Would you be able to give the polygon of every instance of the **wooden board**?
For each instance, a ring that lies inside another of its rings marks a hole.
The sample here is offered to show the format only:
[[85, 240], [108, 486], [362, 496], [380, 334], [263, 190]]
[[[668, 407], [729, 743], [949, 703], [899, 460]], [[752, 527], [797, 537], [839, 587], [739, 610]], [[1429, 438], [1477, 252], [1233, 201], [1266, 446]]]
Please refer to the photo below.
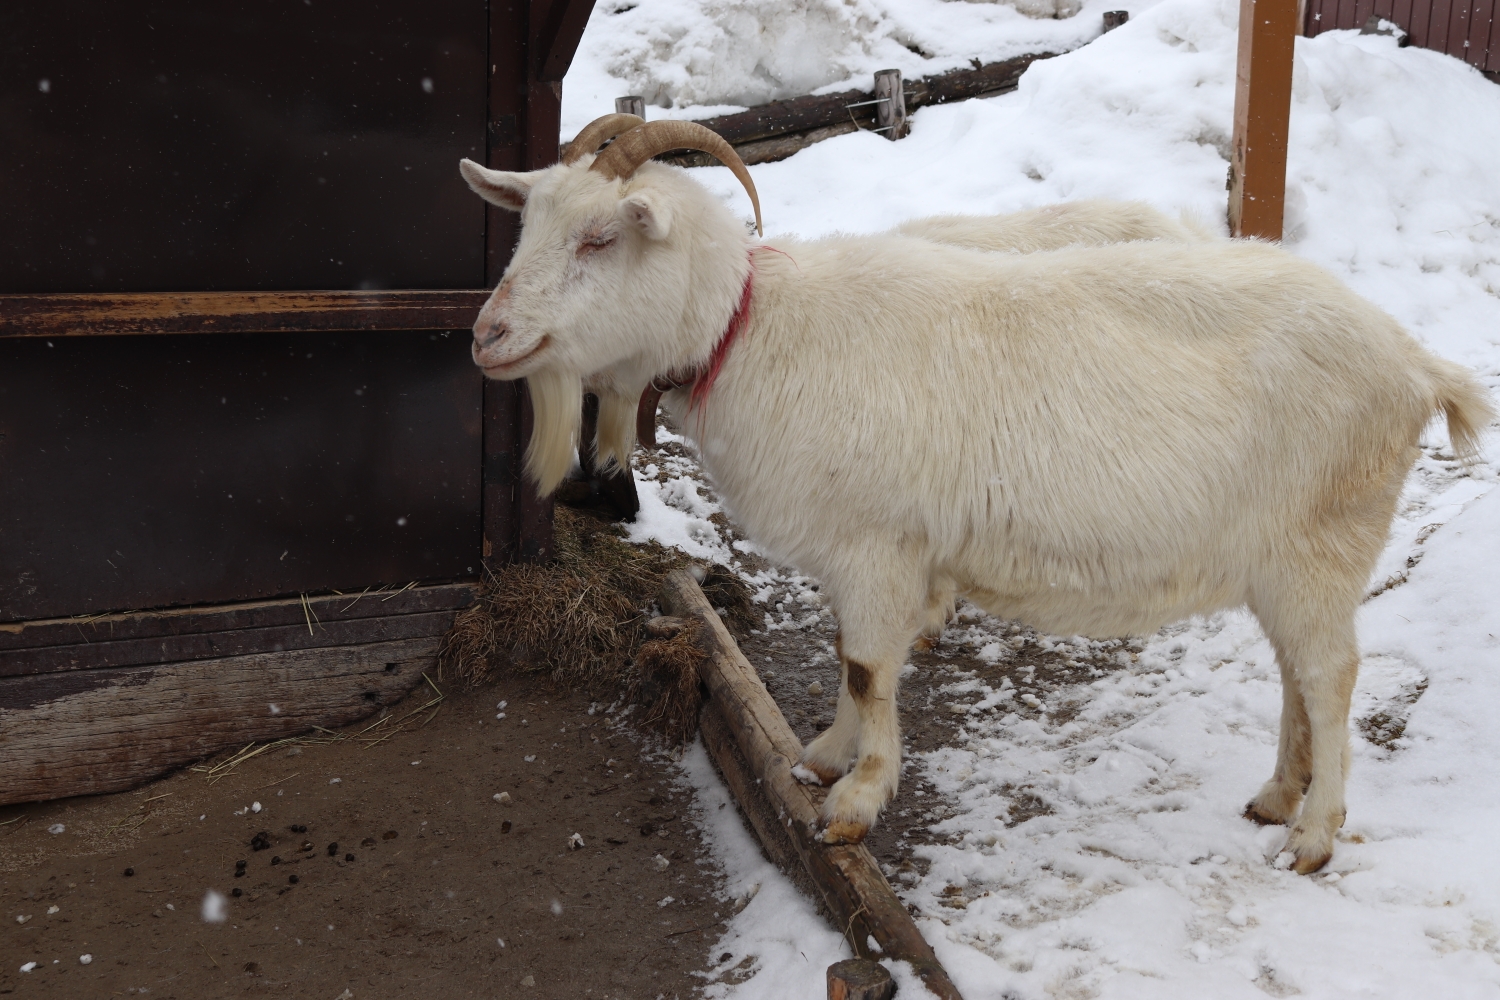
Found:
[[111, 294], [0, 294], [0, 337], [114, 336], [144, 334], [469, 330], [489, 293], [479, 290], [448, 290], [279, 292], [195, 292]]
[[[800, 783], [790, 774], [803, 749], [776, 704], [691, 575], [685, 571], [673, 571], [664, 582], [661, 602], [669, 614], [698, 621], [705, 657], [698, 670], [754, 777], [756, 791], [763, 796], [821, 895], [833, 921], [859, 957], [893, 958], [908, 962], [929, 990], [942, 1000], [961, 1000], [961, 996], [864, 845], [825, 845], [819, 840], [818, 825], [822, 793]], [[760, 810], [753, 804], [744, 809], [752, 817]], [[879, 948], [876, 952], [866, 944], [872, 938]]]
[[251, 741], [293, 736], [318, 725], [330, 728], [353, 722], [403, 698], [431, 667], [441, 638], [434, 637], [334, 648], [269, 653], [169, 665], [69, 672], [0, 679], [0, 805], [125, 790], [193, 761]]

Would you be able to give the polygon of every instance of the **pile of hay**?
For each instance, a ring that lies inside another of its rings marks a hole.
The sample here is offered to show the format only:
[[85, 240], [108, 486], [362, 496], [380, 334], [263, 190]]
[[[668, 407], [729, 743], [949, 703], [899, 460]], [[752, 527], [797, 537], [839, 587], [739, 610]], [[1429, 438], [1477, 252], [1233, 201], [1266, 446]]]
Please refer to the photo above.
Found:
[[[687, 556], [654, 544], [639, 546], [624, 541], [618, 526], [558, 504], [555, 510], [555, 560], [544, 564], [510, 564], [488, 578], [479, 600], [458, 615], [438, 654], [441, 667], [471, 688], [492, 680], [504, 670], [540, 676], [557, 685], [614, 695], [623, 690], [639, 707], [641, 719], [675, 743], [693, 738], [700, 696], [695, 664], [699, 658], [694, 629], [683, 629], [645, 642], [647, 623], [667, 572], [689, 565]], [[701, 584], [712, 605], [720, 609], [730, 630], [741, 636], [763, 619], [739, 578], [723, 566], [707, 568]]]

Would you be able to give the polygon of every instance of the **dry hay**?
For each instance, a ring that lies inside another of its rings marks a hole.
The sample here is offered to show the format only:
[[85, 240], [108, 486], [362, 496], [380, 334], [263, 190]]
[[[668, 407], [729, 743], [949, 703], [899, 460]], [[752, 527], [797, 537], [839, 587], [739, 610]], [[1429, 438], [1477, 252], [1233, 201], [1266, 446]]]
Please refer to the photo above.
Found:
[[[545, 564], [512, 563], [487, 578], [481, 597], [458, 615], [439, 652], [440, 664], [471, 688], [489, 681], [505, 670], [541, 676], [560, 686], [624, 693], [638, 708], [637, 718], [675, 744], [695, 736], [701, 696], [696, 666], [701, 657], [695, 627], [664, 619], [649, 638], [647, 625], [667, 572], [690, 564], [687, 556], [652, 543], [641, 547], [625, 542], [616, 526], [560, 504], [555, 507], [555, 560]], [[703, 591], [731, 631], [742, 636], [764, 619], [738, 577], [725, 566], [701, 567]]]
[[633, 675], [627, 690], [627, 698], [636, 706], [640, 723], [662, 735], [672, 746], [691, 741], [697, 735], [699, 714], [704, 698], [698, 667], [706, 655], [699, 643], [700, 626], [692, 620], [673, 618], [659, 618], [648, 627], [653, 636], [642, 644], [635, 656]]

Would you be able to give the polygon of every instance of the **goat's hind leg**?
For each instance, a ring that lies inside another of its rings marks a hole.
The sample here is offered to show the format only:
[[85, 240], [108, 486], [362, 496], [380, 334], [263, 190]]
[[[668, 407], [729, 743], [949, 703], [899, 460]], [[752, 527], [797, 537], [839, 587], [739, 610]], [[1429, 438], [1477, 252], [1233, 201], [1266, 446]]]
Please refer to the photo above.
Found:
[[1284, 684], [1296, 684], [1305, 714], [1307, 739], [1282, 734], [1282, 747], [1291, 754], [1285, 765], [1279, 760], [1276, 774], [1252, 805], [1256, 812], [1283, 823], [1291, 816], [1277, 816], [1287, 805], [1294, 791], [1300, 791], [1302, 774], [1307, 774], [1306, 797], [1289, 833], [1285, 849], [1294, 855], [1293, 869], [1303, 875], [1319, 870], [1331, 859], [1335, 833], [1343, 824], [1346, 812], [1344, 792], [1349, 759], [1348, 715], [1358, 667], [1358, 652], [1354, 632], [1354, 600], [1342, 600], [1332, 594], [1311, 595], [1291, 594], [1271, 612], [1257, 611], [1281, 662]]
[[1300, 685], [1291, 667], [1288, 654], [1278, 648], [1277, 659], [1280, 667], [1283, 699], [1276, 763], [1273, 775], [1247, 805], [1244, 814], [1246, 818], [1263, 825], [1290, 825], [1295, 817], [1311, 778], [1311, 747], [1308, 717]]

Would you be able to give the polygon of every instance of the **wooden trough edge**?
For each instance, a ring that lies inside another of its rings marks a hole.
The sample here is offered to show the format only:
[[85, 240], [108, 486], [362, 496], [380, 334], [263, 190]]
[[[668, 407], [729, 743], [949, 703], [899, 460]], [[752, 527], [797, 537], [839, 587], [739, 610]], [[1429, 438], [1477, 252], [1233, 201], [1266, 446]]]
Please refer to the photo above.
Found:
[[[963, 999], [865, 845], [825, 845], [818, 839], [817, 826], [822, 792], [801, 784], [790, 774], [803, 749], [764, 685], [689, 572], [680, 570], [670, 573], [663, 584], [662, 606], [669, 614], [697, 621], [704, 658], [698, 669], [711, 697], [704, 711], [704, 742], [772, 860], [786, 867], [794, 855], [819, 891], [836, 926], [860, 958], [890, 958], [908, 962], [929, 990], [942, 1000]], [[872, 938], [879, 950], [868, 946]]]

